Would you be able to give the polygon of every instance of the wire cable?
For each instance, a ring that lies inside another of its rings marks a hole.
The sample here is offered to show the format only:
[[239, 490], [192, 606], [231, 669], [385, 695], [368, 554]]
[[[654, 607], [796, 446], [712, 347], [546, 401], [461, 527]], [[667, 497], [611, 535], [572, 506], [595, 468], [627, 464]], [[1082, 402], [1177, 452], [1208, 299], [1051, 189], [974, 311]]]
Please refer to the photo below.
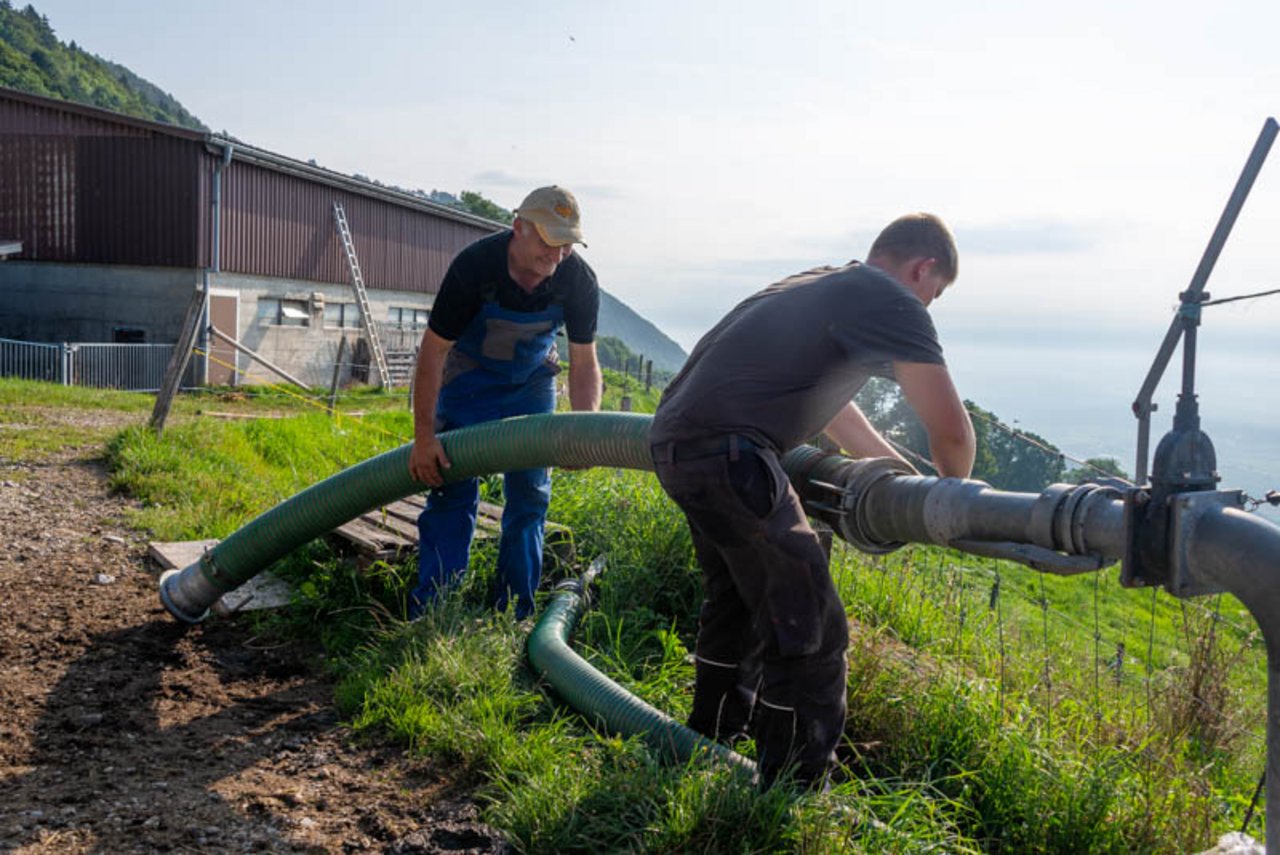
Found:
[[1206, 301], [1199, 304], [1202, 307], [1218, 305], [1249, 299], [1254, 299], [1273, 295], [1280, 294], [1280, 288], [1267, 291]]

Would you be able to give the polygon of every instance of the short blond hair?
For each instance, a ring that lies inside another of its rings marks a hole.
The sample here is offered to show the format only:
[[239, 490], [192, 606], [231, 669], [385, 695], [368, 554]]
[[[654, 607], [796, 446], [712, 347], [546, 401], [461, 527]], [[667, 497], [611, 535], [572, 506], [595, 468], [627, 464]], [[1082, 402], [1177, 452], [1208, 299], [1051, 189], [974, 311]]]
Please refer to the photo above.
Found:
[[920, 212], [905, 215], [896, 219], [883, 229], [872, 245], [868, 258], [882, 257], [900, 263], [916, 258], [936, 258], [938, 272], [944, 276], [949, 284], [958, 277], [958, 254], [953, 236], [950, 231], [940, 218], [932, 214]]

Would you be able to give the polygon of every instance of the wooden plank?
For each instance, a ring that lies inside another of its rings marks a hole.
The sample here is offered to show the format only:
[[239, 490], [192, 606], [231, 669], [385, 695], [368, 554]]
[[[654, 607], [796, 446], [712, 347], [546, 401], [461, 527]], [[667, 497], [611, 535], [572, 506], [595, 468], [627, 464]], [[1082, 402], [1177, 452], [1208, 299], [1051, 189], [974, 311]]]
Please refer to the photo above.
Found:
[[[400, 500], [384, 506], [381, 510], [385, 511], [387, 515], [416, 525], [417, 520], [426, 503], [414, 503], [404, 500]], [[371, 513], [378, 513], [378, 510]]]
[[416, 542], [412, 542], [400, 536], [357, 519], [339, 526], [335, 531], [364, 551], [381, 553], [387, 550], [397, 551], [409, 547], [416, 548]]
[[224, 594], [210, 609], [215, 615], [226, 616], [241, 611], [248, 611], [282, 607], [290, 603], [292, 590], [288, 583], [268, 571], [263, 571], [233, 590]]
[[198, 561], [204, 553], [219, 543], [219, 539], [209, 539], [183, 542], [152, 542], [148, 544], [148, 555], [162, 571], [174, 569], [180, 570]]
[[373, 511], [360, 516], [361, 521], [373, 526], [393, 533], [416, 545], [419, 538], [419, 533], [416, 524], [408, 522], [403, 519], [391, 514], [384, 515], [377, 511]]
[[[332, 534], [344, 539], [360, 552], [363, 565], [375, 560], [391, 560], [405, 557], [418, 551], [418, 537], [417, 518], [425, 506], [425, 495], [414, 494], [370, 512], [335, 529]], [[573, 542], [571, 530], [562, 525], [547, 520], [545, 531], [545, 548], [551, 557], [561, 562], [571, 562], [573, 557]], [[503, 507], [492, 502], [480, 502], [477, 511], [477, 523], [474, 535], [474, 540], [487, 540], [500, 535]]]

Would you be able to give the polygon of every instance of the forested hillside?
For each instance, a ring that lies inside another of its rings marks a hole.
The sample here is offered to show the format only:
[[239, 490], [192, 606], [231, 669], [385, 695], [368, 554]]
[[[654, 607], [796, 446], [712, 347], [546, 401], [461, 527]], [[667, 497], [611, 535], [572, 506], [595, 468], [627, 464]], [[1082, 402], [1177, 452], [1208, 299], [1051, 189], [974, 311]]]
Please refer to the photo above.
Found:
[[7, 0], [0, 0], [0, 86], [38, 95], [62, 99], [111, 110], [139, 118], [201, 130], [208, 129], [173, 97], [123, 66], [103, 59], [83, 50], [73, 42], [63, 45], [47, 18], [30, 5], [18, 10]]
[[633, 352], [653, 361], [654, 367], [666, 372], [676, 372], [683, 364], [687, 355], [680, 346], [657, 327], [616, 298], [602, 290], [598, 326], [600, 335], [614, 337], [623, 341]]

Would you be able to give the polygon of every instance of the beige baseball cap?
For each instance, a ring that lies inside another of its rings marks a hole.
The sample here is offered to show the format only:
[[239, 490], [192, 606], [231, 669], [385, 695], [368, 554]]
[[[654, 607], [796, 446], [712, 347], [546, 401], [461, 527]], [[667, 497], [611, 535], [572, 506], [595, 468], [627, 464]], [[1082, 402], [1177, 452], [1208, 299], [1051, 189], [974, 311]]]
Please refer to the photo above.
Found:
[[552, 247], [576, 243], [586, 246], [580, 227], [580, 214], [577, 200], [570, 191], [555, 185], [534, 189], [515, 211], [519, 217], [533, 223], [543, 241]]

